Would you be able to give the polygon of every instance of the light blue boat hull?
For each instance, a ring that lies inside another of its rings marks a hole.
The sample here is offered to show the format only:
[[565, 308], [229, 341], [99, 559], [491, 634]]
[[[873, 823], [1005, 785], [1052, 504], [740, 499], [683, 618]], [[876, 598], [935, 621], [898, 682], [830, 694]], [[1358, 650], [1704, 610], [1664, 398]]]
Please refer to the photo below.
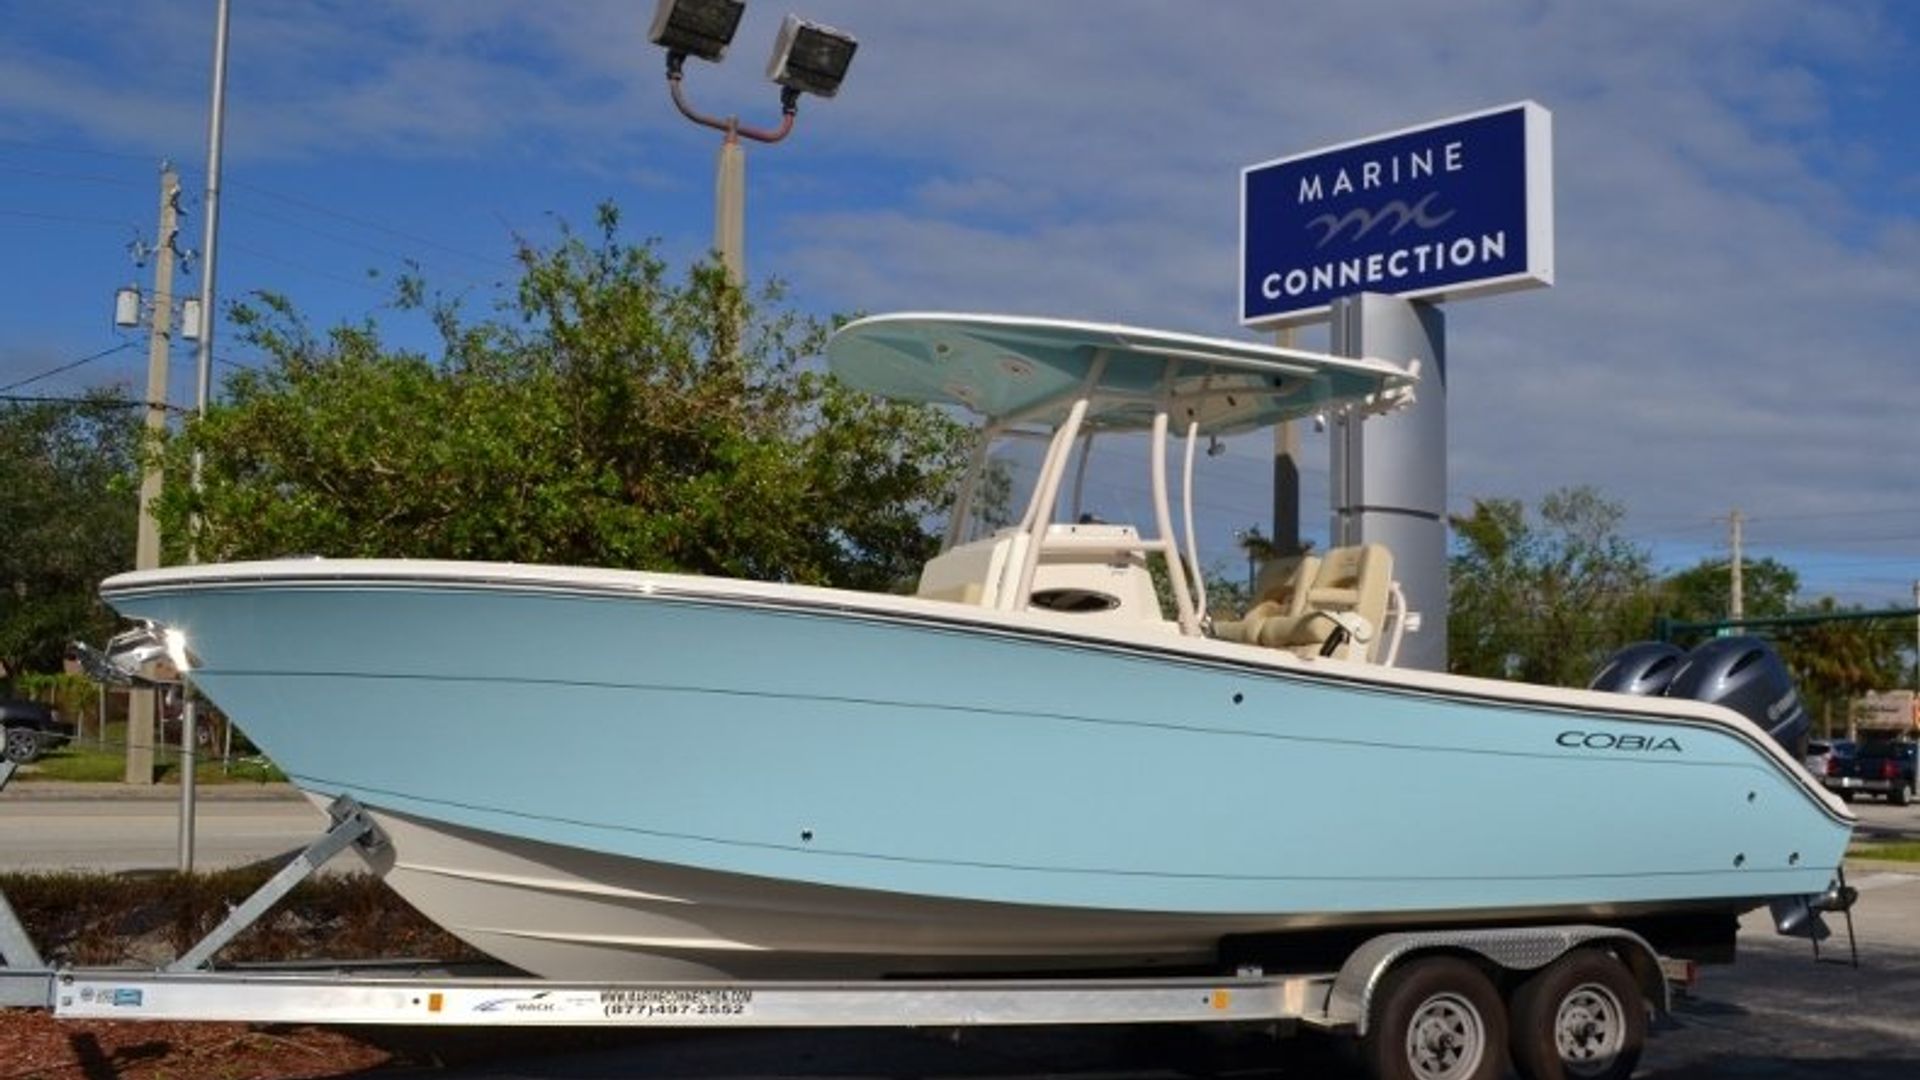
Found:
[[[1692, 713], [1670, 717], [1518, 699], [1502, 685], [1453, 679], [1441, 690], [1353, 676], [1347, 665], [1303, 673], [1231, 646], [1158, 649], [1056, 629], [938, 615], [938, 605], [831, 603], [821, 591], [745, 598], [696, 579], [636, 575], [622, 588], [356, 575], [353, 563], [288, 563], [250, 577], [123, 575], [103, 589], [118, 610], [184, 630], [200, 665], [193, 679], [307, 792], [352, 795], [410, 832], [432, 827], [510, 845], [537, 865], [575, 860], [807, 891], [809, 911], [845, 894], [867, 908], [979, 904], [1001, 922], [1019, 910], [1168, 928], [1188, 951], [1223, 933], [1367, 920], [1601, 913], [1719, 905], [1729, 910], [1825, 889], [1843, 854], [1852, 822], [1739, 725]], [[595, 931], [625, 955], [698, 954], [704, 937], [651, 949], [663, 939]], [[754, 952], [833, 952], [769, 933]], [[1107, 936], [1111, 956], [1141, 959], [1163, 950]], [[495, 953], [510, 952], [485, 927], [446, 918]], [[1044, 957], [1041, 941], [964, 950]], [[912, 943], [864, 942], [878, 956], [911, 955]], [[639, 871], [616, 888], [653, 896]], [[440, 884], [464, 879], [458, 867], [436, 867]], [[698, 898], [676, 894], [670, 904], [682, 917]]]

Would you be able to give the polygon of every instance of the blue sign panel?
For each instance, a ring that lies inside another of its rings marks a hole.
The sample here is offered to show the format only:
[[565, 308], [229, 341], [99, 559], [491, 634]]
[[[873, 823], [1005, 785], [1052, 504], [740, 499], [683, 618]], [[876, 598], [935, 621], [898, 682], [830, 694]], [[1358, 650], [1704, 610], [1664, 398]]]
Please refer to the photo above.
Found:
[[1550, 114], [1528, 102], [1249, 167], [1242, 174], [1241, 322], [1248, 325], [1279, 326], [1319, 319], [1334, 299], [1363, 292], [1441, 299], [1552, 283], [1551, 156]]

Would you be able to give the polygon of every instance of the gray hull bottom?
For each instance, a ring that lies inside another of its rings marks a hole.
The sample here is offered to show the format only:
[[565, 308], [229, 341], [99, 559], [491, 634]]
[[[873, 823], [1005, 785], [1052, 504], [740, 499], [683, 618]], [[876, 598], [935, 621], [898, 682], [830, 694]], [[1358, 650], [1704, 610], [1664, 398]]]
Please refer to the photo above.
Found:
[[1427, 924], [1614, 920], [1657, 912], [1745, 909], [1763, 901], [1582, 906], [1578, 908], [1413, 912], [1210, 915], [1033, 907], [830, 887], [686, 868], [567, 848], [376, 810], [371, 814], [393, 843], [370, 863], [392, 888], [428, 918], [481, 951], [538, 976], [581, 981], [651, 981], [719, 979], [860, 979], [912, 974], [1022, 973], [1151, 969], [1216, 963], [1220, 939], [1233, 935]]

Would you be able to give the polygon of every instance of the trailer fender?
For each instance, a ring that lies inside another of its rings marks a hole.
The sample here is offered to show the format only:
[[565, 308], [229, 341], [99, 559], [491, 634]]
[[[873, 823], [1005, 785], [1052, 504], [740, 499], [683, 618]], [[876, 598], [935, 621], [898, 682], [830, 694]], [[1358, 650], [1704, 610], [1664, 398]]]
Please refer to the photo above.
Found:
[[1328, 1028], [1350, 1029], [1364, 1037], [1375, 991], [1385, 974], [1401, 962], [1417, 955], [1440, 952], [1471, 955], [1511, 973], [1526, 973], [1544, 968], [1572, 949], [1600, 943], [1620, 954], [1656, 1012], [1663, 1015], [1671, 1008], [1670, 989], [1655, 950], [1639, 935], [1621, 928], [1579, 925], [1565, 926], [1392, 933], [1370, 939], [1347, 958], [1329, 990], [1323, 1023]]

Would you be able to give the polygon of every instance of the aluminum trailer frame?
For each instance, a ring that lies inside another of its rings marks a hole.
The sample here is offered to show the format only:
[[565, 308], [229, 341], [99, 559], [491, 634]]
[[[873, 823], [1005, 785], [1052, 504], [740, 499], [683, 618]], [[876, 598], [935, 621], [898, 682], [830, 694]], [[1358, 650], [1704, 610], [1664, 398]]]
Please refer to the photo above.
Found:
[[1661, 1012], [1669, 1006], [1669, 983], [1691, 980], [1691, 966], [1661, 959], [1634, 935], [1602, 926], [1486, 930], [1459, 934], [1385, 934], [1371, 940], [1337, 972], [1270, 974], [1252, 969], [1221, 977], [1001, 979], [799, 982], [574, 983], [537, 979], [261, 971], [150, 972], [116, 969], [65, 969], [15, 973], [38, 985], [38, 1000], [13, 1003], [46, 1006], [61, 1018], [483, 1026], [594, 1026], [692, 1028], [998, 1026], [1108, 1024], [1281, 1022], [1364, 1036], [1380, 979], [1403, 959], [1437, 952], [1478, 956], [1503, 969], [1521, 973], [1544, 967], [1574, 948], [1601, 943], [1622, 952], [1649, 1002]]

